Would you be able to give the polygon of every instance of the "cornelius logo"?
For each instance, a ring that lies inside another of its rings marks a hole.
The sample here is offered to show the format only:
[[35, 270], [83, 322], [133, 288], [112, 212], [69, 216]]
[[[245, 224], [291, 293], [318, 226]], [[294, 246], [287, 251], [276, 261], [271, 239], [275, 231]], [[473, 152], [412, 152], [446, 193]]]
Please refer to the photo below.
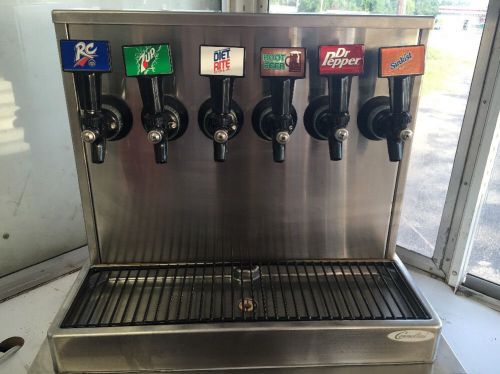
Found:
[[364, 63], [364, 45], [358, 44], [354, 45], [320, 46], [319, 52], [320, 74], [358, 75], [363, 73]]
[[408, 52], [403, 55], [396, 61], [390, 64], [391, 69], [395, 69], [399, 66], [412, 59], [412, 53], [410, 52]]
[[97, 47], [95, 47], [93, 42], [88, 43], [88, 44], [83, 41], [79, 41], [75, 46], [75, 50], [74, 67], [82, 67], [86, 65], [93, 67], [96, 65], [95, 58], [98, 57], [97, 52]]
[[147, 74], [149, 70], [154, 73], [155, 69], [155, 62], [156, 62], [155, 58], [162, 46], [159, 46], [157, 51], [154, 47], [147, 47], [143, 52], [138, 54], [137, 58], [137, 62], [139, 66], [139, 74]]
[[230, 56], [230, 48], [225, 48], [223, 49], [217, 50], [213, 52], [213, 70], [214, 74], [219, 74], [227, 71], [231, 69], [231, 64], [230, 66], [231, 61]]

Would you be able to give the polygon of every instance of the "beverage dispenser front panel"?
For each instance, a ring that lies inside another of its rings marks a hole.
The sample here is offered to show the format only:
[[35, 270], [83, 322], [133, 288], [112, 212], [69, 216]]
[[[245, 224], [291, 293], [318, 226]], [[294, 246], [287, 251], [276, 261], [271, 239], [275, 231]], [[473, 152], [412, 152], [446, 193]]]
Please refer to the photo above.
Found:
[[[102, 76], [102, 92], [123, 98], [132, 110], [134, 121], [130, 133], [121, 141], [108, 143], [105, 163], [86, 163], [86, 171], [79, 164], [79, 178], [88, 177], [89, 189], [81, 194], [89, 194], [93, 206], [85, 207], [87, 220], [91, 219], [90, 243], [98, 261], [105, 263], [181, 262], [297, 259], [386, 258], [391, 227], [399, 216], [401, 189], [397, 193], [396, 186], [404, 183], [404, 175], [398, 176], [398, 169], [409, 161], [406, 156], [401, 164], [388, 162], [385, 142], [373, 142], [360, 135], [355, 117], [364, 102], [375, 96], [388, 95], [387, 79], [378, 78], [378, 51], [379, 47], [420, 44], [427, 19], [378, 17], [196, 14], [163, 14], [152, 25], [122, 13], [115, 19], [109, 14], [91, 24], [67, 23], [67, 38], [107, 40], [111, 47], [113, 71]], [[168, 163], [155, 163], [154, 151], [146, 136], [141, 120], [142, 103], [137, 79], [126, 76], [122, 55], [122, 45], [166, 43], [170, 46], [174, 73], [163, 80], [163, 93], [175, 97], [186, 107], [189, 121], [185, 134], [168, 144]], [[311, 137], [304, 127], [303, 115], [310, 101], [327, 93], [327, 80], [319, 74], [318, 48], [322, 45], [365, 44], [364, 74], [352, 79], [349, 110], [351, 117], [348, 127], [350, 137], [344, 143], [343, 160], [331, 162], [327, 143]], [[293, 105], [297, 113], [297, 124], [286, 145], [285, 162], [274, 162], [271, 144], [257, 135], [252, 125], [252, 112], [259, 101], [270, 94], [270, 81], [260, 76], [260, 52], [263, 47], [302, 47], [307, 49], [306, 78], [295, 80], [293, 91]], [[198, 123], [199, 107], [210, 95], [209, 78], [200, 75], [200, 45], [245, 47], [244, 76], [234, 79], [232, 99], [243, 109], [243, 123], [236, 136], [227, 142], [226, 162], [214, 162], [212, 141], [202, 132]], [[414, 118], [420, 82], [416, 77], [413, 88], [412, 113]], [[73, 90], [67, 88], [68, 103], [75, 103]], [[72, 120], [71, 127], [79, 128], [79, 122]], [[77, 154], [85, 148], [75, 146]]]

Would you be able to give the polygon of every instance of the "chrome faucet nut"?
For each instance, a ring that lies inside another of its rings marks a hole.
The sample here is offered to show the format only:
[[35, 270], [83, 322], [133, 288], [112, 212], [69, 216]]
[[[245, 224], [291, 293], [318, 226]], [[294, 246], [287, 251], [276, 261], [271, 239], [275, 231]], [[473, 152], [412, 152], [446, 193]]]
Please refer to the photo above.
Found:
[[148, 141], [153, 144], [156, 144], [162, 141], [163, 135], [159, 130], [152, 130], [148, 132], [147, 137]]
[[214, 141], [215, 141], [218, 143], [226, 143], [229, 137], [228, 132], [225, 130], [216, 130], [213, 136]]

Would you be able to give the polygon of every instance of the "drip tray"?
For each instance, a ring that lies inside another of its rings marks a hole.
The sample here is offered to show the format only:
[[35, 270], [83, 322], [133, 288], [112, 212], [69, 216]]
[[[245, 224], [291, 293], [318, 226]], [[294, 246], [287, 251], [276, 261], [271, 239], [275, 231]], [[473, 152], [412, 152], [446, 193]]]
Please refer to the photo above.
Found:
[[428, 362], [432, 361], [441, 325], [431, 308], [415, 289], [403, 265], [397, 261], [289, 261], [269, 263], [211, 263], [152, 266], [100, 266], [90, 268], [74, 294], [74, 300], [61, 311], [57, 328], [51, 330], [49, 337], [56, 366], [61, 372], [114, 372], [140, 370], [183, 370], [237, 368]]

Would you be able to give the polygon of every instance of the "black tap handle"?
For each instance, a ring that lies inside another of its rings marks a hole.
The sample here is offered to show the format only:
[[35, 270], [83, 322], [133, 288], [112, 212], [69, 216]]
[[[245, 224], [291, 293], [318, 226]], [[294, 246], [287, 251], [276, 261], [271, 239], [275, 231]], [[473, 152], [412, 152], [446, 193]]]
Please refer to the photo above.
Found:
[[143, 121], [147, 132], [148, 130], [148, 138], [152, 135], [162, 140], [148, 139], [153, 142], [155, 158], [155, 162], [159, 164], [163, 164], [167, 162], [168, 156], [168, 143], [167, 122], [163, 114], [164, 110], [163, 103], [163, 83], [162, 85], [163, 76], [160, 75], [156, 76], [141, 76], [137, 77], [143, 106]]
[[162, 76], [137, 76], [142, 101], [145, 112], [152, 114], [158, 114], [163, 112], [163, 96]]
[[342, 160], [343, 156], [343, 141], [340, 141], [335, 138], [335, 136], [331, 135], [328, 138], [330, 160], [335, 161], [337, 161]]
[[227, 143], [219, 143], [215, 141], [213, 142], [214, 152], [214, 160], [218, 162], [224, 162], [226, 159], [227, 147]]
[[82, 130], [90, 132], [94, 138], [86, 141], [91, 143], [91, 161], [94, 163], [103, 163], [105, 158], [106, 148], [106, 143], [103, 116], [101, 109], [101, 73], [91, 72], [74, 72], [76, 90], [79, 106], [81, 113], [81, 118]]
[[212, 109], [213, 113], [220, 115], [223, 114], [229, 114], [231, 111], [231, 103], [234, 79], [230, 77], [210, 77], [210, 85]]
[[91, 72], [76, 72], [74, 74], [76, 90], [79, 106], [79, 107], [83, 112], [92, 113], [101, 112], [101, 73]]
[[99, 164], [104, 162], [106, 150], [106, 142], [104, 138], [102, 137], [98, 137], [91, 145], [91, 159], [93, 163], [95, 163]]
[[159, 143], [154, 144], [154, 148], [155, 158], [156, 163], [161, 164], [166, 163], [168, 158], [168, 141], [165, 135], [164, 135], [162, 139]]
[[[231, 113], [231, 105], [234, 79], [230, 77], [210, 77], [211, 104], [212, 110], [211, 121], [213, 121], [214, 137], [213, 141], [214, 153], [214, 160], [218, 162], [222, 162], [226, 160], [227, 146], [227, 141], [229, 138], [229, 130], [232, 124], [233, 120]], [[220, 140], [216, 138], [220, 136]]]
[[277, 117], [282, 116], [287, 116], [291, 114], [293, 94], [294, 80], [290, 78], [271, 78], [271, 100], [272, 110], [273, 114]]
[[[290, 132], [290, 128], [293, 124], [292, 110], [292, 106], [294, 83], [294, 79], [290, 78], [270, 78], [271, 82], [271, 90], [272, 128], [273, 126], [272, 137], [273, 161], [282, 163], [285, 159], [285, 154], [286, 144]], [[285, 137], [279, 141], [278, 137]]]
[[272, 143], [273, 155], [273, 159], [274, 161], [279, 163], [284, 162], [285, 158], [285, 144], [281, 144], [277, 141], [276, 137], [273, 137]]
[[348, 110], [350, 97], [351, 81], [352, 83], [351, 76], [341, 75], [328, 75], [328, 89], [329, 93], [328, 98], [329, 107], [330, 129], [328, 136], [330, 159], [334, 161], [342, 160], [343, 156], [343, 140], [339, 131], [347, 126], [350, 118]]
[[411, 97], [411, 76], [398, 76], [389, 78], [390, 106], [390, 114], [386, 124], [386, 135], [389, 158], [391, 162], [397, 162], [402, 160], [403, 154], [403, 142], [400, 136], [401, 132], [406, 129], [411, 122], [410, 107]]

